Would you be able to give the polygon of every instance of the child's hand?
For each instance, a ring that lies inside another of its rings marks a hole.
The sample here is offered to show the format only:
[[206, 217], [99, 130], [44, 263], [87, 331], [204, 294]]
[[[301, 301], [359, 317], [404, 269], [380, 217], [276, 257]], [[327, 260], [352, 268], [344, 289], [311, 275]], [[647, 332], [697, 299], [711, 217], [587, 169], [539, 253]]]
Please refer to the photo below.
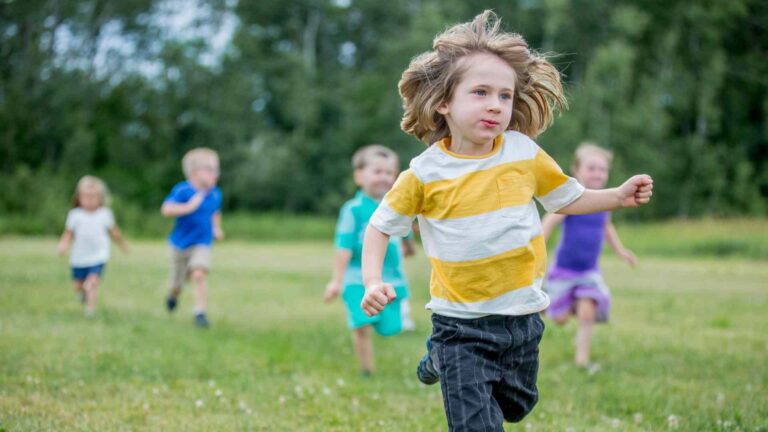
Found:
[[366, 293], [361, 303], [361, 307], [367, 316], [371, 317], [376, 315], [383, 310], [384, 307], [396, 298], [395, 290], [391, 284], [381, 282], [378, 282], [367, 285], [366, 289]]
[[617, 254], [632, 267], [634, 267], [637, 263], [637, 259], [635, 255], [630, 250], [624, 249]]
[[130, 251], [128, 244], [123, 242], [119, 245], [121, 250], [124, 254], [128, 254]]
[[193, 211], [197, 209], [201, 204], [205, 198], [207, 194], [207, 190], [198, 190], [187, 203]]
[[623, 207], [636, 207], [649, 202], [652, 195], [653, 181], [651, 177], [643, 174], [644, 175], [636, 175], [632, 177], [619, 187], [619, 191], [622, 204]]
[[224, 231], [219, 227], [214, 227], [214, 236], [215, 240], [220, 241], [224, 239], [225, 237]]
[[68, 248], [68, 244], [64, 242], [60, 242], [57, 246], [57, 254], [60, 256], [64, 256], [66, 253]]
[[323, 298], [326, 303], [330, 302], [336, 298], [339, 294], [341, 290], [341, 283], [334, 281], [330, 281], [326, 286]]

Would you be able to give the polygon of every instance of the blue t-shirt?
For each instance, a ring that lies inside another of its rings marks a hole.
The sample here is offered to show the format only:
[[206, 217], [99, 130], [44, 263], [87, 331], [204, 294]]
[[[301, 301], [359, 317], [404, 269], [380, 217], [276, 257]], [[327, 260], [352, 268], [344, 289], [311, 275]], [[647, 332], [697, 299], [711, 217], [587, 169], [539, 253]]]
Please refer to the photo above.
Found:
[[[335, 231], [335, 248], [351, 250], [352, 256], [348, 268], [344, 276], [343, 282], [345, 286], [363, 284], [362, 276], [361, 261], [364, 234], [371, 216], [380, 204], [362, 191], [358, 191], [353, 199], [346, 202], [341, 208]], [[389, 242], [382, 269], [382, 278], [384, 282], [392, 284], [395, 288], [398, 298], [408, 298], [407, 282], [402, 268], [401, 249], [402, 238], [396, 237], [391, 237]]]
[[[200, 205], [194, 212], [176, 218], [174, 227], [169, 236], [170, 244], [179, 249], [186, 249], [192, 246], [199, 245], [211, 246], [213, 242], [213, 227], [212, 216], [221, 209], [222, 195], [219, 187], [215, 187], [209, 191]], [[169, 195], [165, 198], [164, 203], [177, 203], [182, 204], [188, 202], [196, 193], [196, 189], [186, 180], [175, 185]]]

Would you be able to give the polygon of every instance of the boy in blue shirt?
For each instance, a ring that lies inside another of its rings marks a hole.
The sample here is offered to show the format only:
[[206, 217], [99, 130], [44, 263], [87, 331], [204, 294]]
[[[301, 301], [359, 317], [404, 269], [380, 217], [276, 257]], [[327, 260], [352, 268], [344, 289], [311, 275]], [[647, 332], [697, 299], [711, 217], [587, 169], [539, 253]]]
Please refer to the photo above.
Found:
[[206, 328], [210, 325], [206, 317], [207, 295], [206, 277], [210, 267], [212, 243], [214, 239], [221, 240], [224, 236], [221, 226], [221, 207], [222, 197], [220, 189], [216, 185], [219, 174], [219, 159], [216, 152], [207, 148], [196, 148], [186, 153], [182, 160], [183, 171], [187, 180], [176, 184], [162, 204], [161, 211], [163, 216], [176, 218], [174, 227], [168, 239], [171, 247], [170, 291], [166, 301], [167, 311], [172, 312], [176, 307], [178, 297], [186, 280], [191, 278], [195, 287], [195, 323], [198, 327]]
[[409, 255], [413, 250], [409, 241], [403, 242], [401, 238], [391, 237], [387, 250], [383, 267], [383, 279], [392, 284], [397, 292], [397, 299], [385, 307], [381, 314], [374, 317], [367, 317], [360, 306], [365, 290], [362, 281], [361, 262], [363, 235], [371, 216], [377, 208], [381, 199], [392, 186], [399, 171], [399, 162], [396, 154], [389, 148], [379, 145], [369, 145], [358, 150], [354, 155], [352, 161], [355, 182], [360, 188], [354, 197], [342, 206], [336, 228], [335, 243], [336, 249], [332, 280], [327, 284], [324, 297], [326, 302], [333, 300], [340, 292], [347, 309], [348, 325], [353, 332], [353, 342], [364, 376], [370, 375], [374, 369], [373, 350], [371, 336], [371, 327], [384, 336], [391, 336], [401, 332], [409, 321], [407, 314], [407, 304], [408, 290], [401, 263], [401, 247]]

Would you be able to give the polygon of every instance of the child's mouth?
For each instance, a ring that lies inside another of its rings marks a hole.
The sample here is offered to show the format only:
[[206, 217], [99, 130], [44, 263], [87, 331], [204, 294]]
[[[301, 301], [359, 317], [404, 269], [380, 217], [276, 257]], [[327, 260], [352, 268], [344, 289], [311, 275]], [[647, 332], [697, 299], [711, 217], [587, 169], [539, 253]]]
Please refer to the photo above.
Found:
[[487, 128], [492, 128], [498, 126], [499, 122], [493, 120], [483, 119], [482, 121], [481, 119], [481, 124]]

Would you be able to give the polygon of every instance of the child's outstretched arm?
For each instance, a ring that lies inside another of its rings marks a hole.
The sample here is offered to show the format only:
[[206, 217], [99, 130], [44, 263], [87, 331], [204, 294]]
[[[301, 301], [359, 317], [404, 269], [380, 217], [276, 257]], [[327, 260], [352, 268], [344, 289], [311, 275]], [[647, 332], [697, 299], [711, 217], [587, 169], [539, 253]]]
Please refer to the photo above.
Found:
[[631, 177], [623, 184], [616, 188], [597, 190], [587, 189], [580, 197], [570, 204], [556, 212], [564, 215], [574, 214], [586, 214], [612, 210], [623, 208], [631, 208], [640, 206], [649, 202], [652, 195], [653, 181], [650, 176], [644, 174]]
[[617, 255], [627, 262], [630, 266], [634, 267], [637, 263], [637, 258], [630, 250], [625, 248], [622, 243], [615, 228], [610, 219], [609, 219], [605, 227], [605, 239]]
[[203, 201], [207, 192], [199, 191], [185, 203], [179, 203], [171, 201], [165, 201], [161, 207], [161, 214], [166, 217], [177, 217], [189, 214], [195, 211]]
[[373, 316], [378, 314], [388, 304], [396, 298], [395, 290], [391, 284], [384, 283], [382, 279], [382, 267], [389, 241], [389, 236], [383, 233], [369, 224], [366, 230], [364, 238], [362, 257], [362, 264], [363, 282], [366, 289], [365, 295], [361, 303], [361, 307], [367, 316]]
[[329, 281], [325, 288], [324, 297], [324, 302], [329, 302], [335, 299], [339, 294], [341, 290], [343, 278], [346, 272], [352, 257], [352, 249], [337, 248], [334, 255], [334, 262], [331, 281]]
[[545, 241], [549, 239], [553, 230], [564, 220], [566, 216], [562, 214], [552, 213], [547, 213], [542, 221], [542, 233], [544, 236]]
[[113, 227], [109, 229], [109, 234], [112, 239], [117, 243], [120, 248], [124, 253], [128, 253], [129, 249], [127, 243], [124, 238], [120, 230], [117, 225], [113, 225]]
[[65, 229], [63, 233], [57, 246], [57, 252], [61, 257], [66, 253], [70, 246], [73, 236], [73, 231], [69, 229]]

